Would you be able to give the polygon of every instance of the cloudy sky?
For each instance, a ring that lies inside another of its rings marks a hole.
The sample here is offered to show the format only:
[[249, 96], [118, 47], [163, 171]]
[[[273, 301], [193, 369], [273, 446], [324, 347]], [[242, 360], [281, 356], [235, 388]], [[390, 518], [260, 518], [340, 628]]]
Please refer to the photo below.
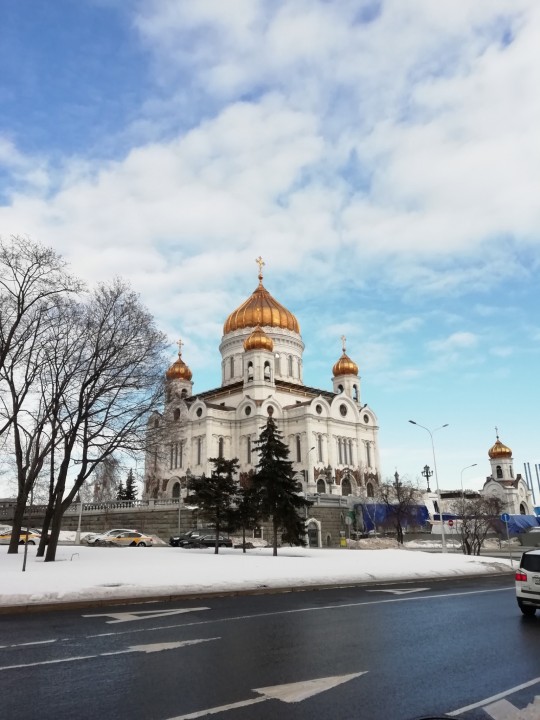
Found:
[[533, 0], [110, 0], [0, 1], [0, 233], [27, 235], [62, 252], [75, 272], [92, 282], [118, 275], [129, 278], [172, 341], [184, 338], [184, 357], [194, 373], [194, 393], [220, 385], [219, 342], [225, 317], [256, 288], [256, 256], [264, 256], [266, 288], [298, 317], [305, 345], [305, 384], [331, 390], [331, 367], [341, 353], [340, 335], [347, 335], [347, 352], [360, 366], [363, 398], [379, 416], [383, 477], [398, 472], [414, 480], [432, 459], [429, 434], [407, 423], [410, 418], [432, 429], [449, 424], [434, 435], [441, 487], [458, 487], [463, 467], [466, 487], [478, 487], [489, 471], [487, 456], [498, 426], [501, 440], [513, 449], [517, 472], [540, 461], [538, 431], [540, 335], [538, 274], [540, 257], [540, 3]]

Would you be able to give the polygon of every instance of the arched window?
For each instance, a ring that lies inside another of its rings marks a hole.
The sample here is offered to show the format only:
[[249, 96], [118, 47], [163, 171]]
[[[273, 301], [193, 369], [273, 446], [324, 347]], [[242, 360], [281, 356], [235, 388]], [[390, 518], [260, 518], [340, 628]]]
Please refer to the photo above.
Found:
[[352, 489], [350, 481], [348, 477], [344, 478], [341, 484], [342, 488], [342, 495], [344, 496], [348, 496], [352, 494]]
[[180, 411], [178, 408], [174, 410], [174, 420], [177, 421], [179, 420], [180, 416]]
[[224, 439], [220, 437], [218, 443], [218, 456], [219, 458], [223, 458], [224, 446]]
[[267, 360], [264, 365], [264, 376], [265, 380], [269, 381], [271, 378], [271, 373], [270, 364]]
[[233, 378], [234, 376], [234, 357], [231, 357], [230, 360], [230, 378]]
[[301, 440], [300, 435], [296, 435], [296, 460], [297, 462], [301, 462], [302, 457], [301, 456]]
[[248, 364], [248, 381], [252, 381], [254, 376], [253, 363], [250, 361]]
[[514, 478], [512, 477], [514, 477], [513, 470], [512, 466], [509, 467], [510, 477]]
[[175, 499], [179, 499], [180, 495], [180, 489], [181, 487], [179, 482], [176, 482], [173, 487], [172, 492], [172, 498]]
[[520, 514], [524, 515], [528, 514], [526, 506], [522, 503], [520, 505]]
[[338, 385], [338, 393], [343, 393], [344, 390], [343, 385]]
[[496, 466], [496, 477], [499, 478], [503, 478], [502, 466]]
[[374, 491], [373, 484], [370, 482], [368, 482], [366, 486], [367, 496], [370, 497], [374, 497]]
[[324, 480], [320, 479], [317, 482], [317, 492], [322, 494], [326, 493], [326, 484]]
[[181, 398], [186, 398], [187, 396], [187, 389], [185, 388], [184, 387], [181, 391]]
[[358, 387], [355, 383], [355, 385], [353, 385], [353, 397], [356, 402], [359, 402], [359, 398]]

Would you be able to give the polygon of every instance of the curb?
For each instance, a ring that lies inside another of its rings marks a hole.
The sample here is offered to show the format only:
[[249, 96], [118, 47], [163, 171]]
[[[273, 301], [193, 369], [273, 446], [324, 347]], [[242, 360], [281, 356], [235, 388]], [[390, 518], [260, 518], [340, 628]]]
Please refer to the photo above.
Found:
[[313, 585], [270, 587], [262, 586], [257, 588], [238, 590], [220, 590], [213, 592], [190, 592], [132, 597], [120, 597], [49, 603], [38, 603], [0, 606], [0, 615], [24, 614], [72, 610], [164, 602], [209, 599], [214, 598], [282, 594], [286, 593], [324, 591], [333, 589], [370, 587], [376, 585], [405, 584], [409, 583], [429, 581], [433, 583], [451, 580], [455, 581], [497, 577], [512, 576], [515, 571], [511, 569], [479, 574], [465, 574], [424, 578], [416, 578], [407, 580], [399, 579], [393, 580], [389, 579], [358, 582], [348, 582], [320, 585]]

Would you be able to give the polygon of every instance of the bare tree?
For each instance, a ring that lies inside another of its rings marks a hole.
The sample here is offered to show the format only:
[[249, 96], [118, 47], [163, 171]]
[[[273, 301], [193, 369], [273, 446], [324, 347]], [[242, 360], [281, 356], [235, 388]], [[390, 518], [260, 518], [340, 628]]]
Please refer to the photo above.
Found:
[[[161, 401], [165, 343], [165, 336], [156, 329], [153, 318], [141, 304], [137, 295], [122, 281], [116, 280], [108, 285], [100, 285], [86, 302], [78, 307], [78, 327], [73, 334], [77, 339], [77, 348], [63, 364], [59, 355], [60, 367], [69, 367], [69, 381], [63, 392], [62, 401], [56, 422], [54, 487], [50, 497], [50, 538], [44, 561], [54, 560], [63, 515], [74, 499], [83, 483], [99, 465], [118, 452], [137, 453], [143, 450], [147, 419]], [[73, 486], [66, 491], [67, 481], [72, 478]]]
[[456, 514], [460, 516], [459, 521], [463, 553], [469, 555], [479, 555], [484, 541], [489, 531], [498, 532], [500, 528], [500, 515], [503, 510], [503, 503], [499, 497], [484, 497], [480, 496], [472, 499], [463, 498], [457, 501], [454, 506]]
[[395, 472], [393, 483], [388, 481], [381, 484], [377, 490], [378, 499], [386, 506], [388, 515], [388, 521], [396, 530], [398, 543], [403, 544], [404, 540], [404, 528], [415, 521], [414, 507], [418, 504], [418, 488], [409, 481], [404, 481], [400, 480], [398, 472]]
[[116, 499], [120, 480], [120, 472], [121, 470], [119, 460], [113, 456], [108, 456], [96, 468], [90, 480], [93, 491], [93, 502], [102, 502]]

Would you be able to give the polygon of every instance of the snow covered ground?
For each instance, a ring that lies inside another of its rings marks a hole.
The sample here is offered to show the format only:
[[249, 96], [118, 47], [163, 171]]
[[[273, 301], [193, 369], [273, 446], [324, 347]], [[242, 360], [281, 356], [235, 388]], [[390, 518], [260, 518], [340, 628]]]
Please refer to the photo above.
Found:
[[510, 560], [490, 557], [468, 557], [458, 553], [432, 553], [406, 548], [345, 548], [341, 549], [279, 548], [277, 557], [273, 557], [271, 548], [255, 548], [244, 553], [239, 549], [221, 549], [217, 556], [212, 549], [186, 549], [161, 546], [150, 548], [109, 548], [68, 545], [59, 545], [57, 552], [57, 562], [45, 563], [36, 557], [36, 547], [29, 546], [26, 571], [22, 573], [23, 547], [17, 555], [7, 555], [6, 548], [0, 548], [0, 606], [31, 605], [178, 595], [199, 593], [333, 585], [382, 581], [402, 581], [465, 575], [482, 575], [512, 570]]

